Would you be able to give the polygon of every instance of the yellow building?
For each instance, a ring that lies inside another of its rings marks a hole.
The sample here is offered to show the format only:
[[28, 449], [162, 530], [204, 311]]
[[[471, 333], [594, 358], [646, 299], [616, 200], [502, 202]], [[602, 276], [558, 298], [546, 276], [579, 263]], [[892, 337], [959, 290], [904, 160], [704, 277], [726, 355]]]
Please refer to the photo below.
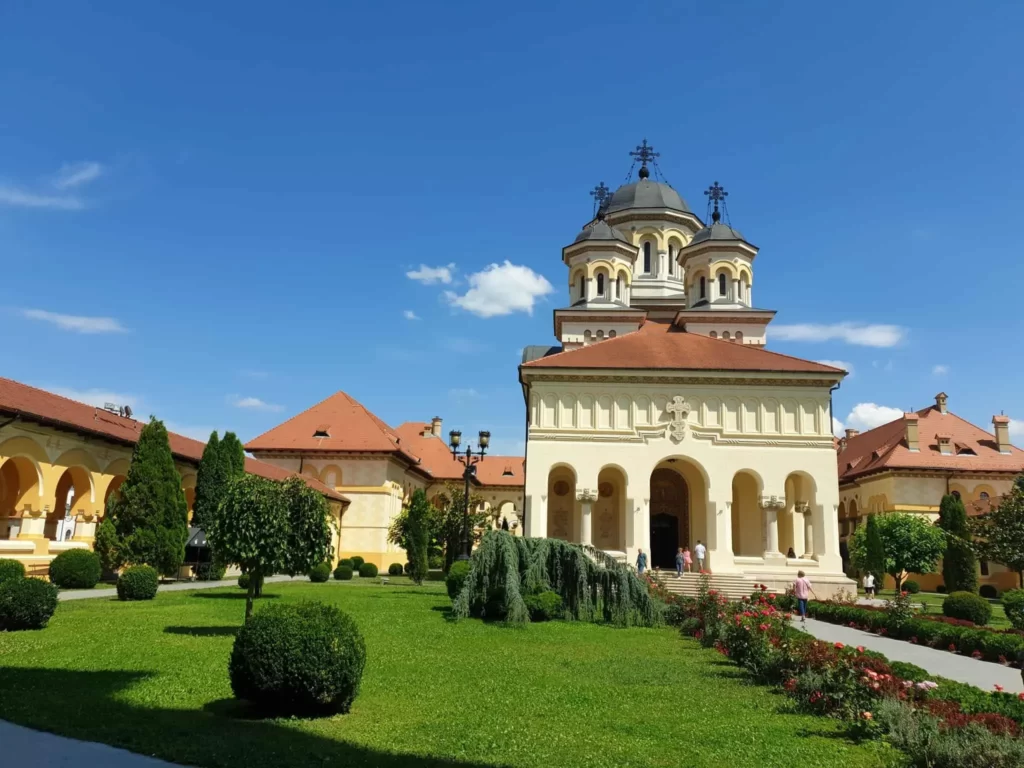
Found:
[[[92, 548], [96, 527], [102, 519], [107, 501], [125, 481], [133, 449], [144, 424], [131, 418], [55, 395], [8, 379], [0, 378], [0, 557], [20, 559], [32, 575], [46, 575], [50, 561], [59, 552], [76, 548]], [[170, 446], [191, 514], [199, 462], [205, 444], [170, 432]], [[344, 495], [306, 475], [305, 480], [328, 498], [339, 531], [342, 513], [348, 502]], [[247, 457], [245, 471], [280, 481], [294, 473]]]
[[[993, 432], [988, 432], [948, 411], [948, 395], [939, 392], [933, 406], [914, 412], [864, 433], [849, 429], [838, 445], [838, 468], [840, 488], [839, 524], [843, 559], [849, 566], [846, 542], [855, 529], [872, 513], [903, 512], [920, 514], [936, 521], [941, 499], [946, 493], [960, 496], [970, 514], [982, 514], [993, 500], [1009, 491], [1014, 481], [1024, 470], [1024, 452], [1010, 444], [1008, 416], [993, 416]], [[1016, 575], [998, 564], [981, 561], [981, 584], [991, 584], [1001, 591], [1016, 586]], [[925, 590], [932, 591], [942, 583], [941, 573], [913, 576]]]
[[[406, 561], [404, 550], [387, 541], [389, 527], [415, 489], [424, 489], [432, 501], [445, 492], [447, 482], [462, 482], [463, 465], [454, 459], [442, 435], [442, 419], [436, 417], [429, 422], [406, 422], [394, 429], [346, 393], [340, 391], [247, 443], [245, 449], [264, 462], [317, 480], [351, 500], [342, 519], [340, 553], [343, 558], [358, 555], [382, 568]], [[471, 493], [483, 498], [482, 509], [492, 512], [495, 526], [507, 519], [511, 530], [521, 534], [524, 475], [524, 457], [486, 456], [478, 465], [471, 483]]]

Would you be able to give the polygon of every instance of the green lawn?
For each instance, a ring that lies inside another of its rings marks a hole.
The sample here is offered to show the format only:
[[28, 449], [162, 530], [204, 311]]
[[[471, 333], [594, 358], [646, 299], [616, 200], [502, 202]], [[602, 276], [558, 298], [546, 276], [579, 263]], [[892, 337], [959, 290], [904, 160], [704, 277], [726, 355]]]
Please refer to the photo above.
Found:
[[[912, 600], [926, 605], [927, 614], [942, 615], [942, 605], [946, 595], [939, 593], [928, 593], [922, 592], [912, 596]], [[987, 626], [997, 629], [1011, 628], [1011, 624], [1007, 619], [1000, 599], [989, 599], [988, 601], [992, 607], [992, 618]]]
[[786, 698], [749, 684], [734, 666], [670, 629], [626, 629], [556, 622], [515, 630], [471, 620], [454, 624], [445, 618], [449, 601], [442, 588], [331, 582], [326, 584], [267, 584], [267, 600], [317, 599], [336, 603], [355, 617], [366, 637], [368, 658], [362, 689], [349, 715], [317, 720], [259, 720], [232, 699], [226, 669], [233, 636], [245, 610], [242, 592], [235, 588], [161, 594], [150, 604], [98, 599], [61, 604], [48, 629], [38, 632], [0, 633], [0, 717], [20, 724], [110, 744], [189, 765], [261, 768], [380, 766], [410, 768], [439, 765], [594, 766], [862, 767], [883, 765], [886, 751], [874, 743], [855, 744], [842, 737], [830, 720], [789, 713]]

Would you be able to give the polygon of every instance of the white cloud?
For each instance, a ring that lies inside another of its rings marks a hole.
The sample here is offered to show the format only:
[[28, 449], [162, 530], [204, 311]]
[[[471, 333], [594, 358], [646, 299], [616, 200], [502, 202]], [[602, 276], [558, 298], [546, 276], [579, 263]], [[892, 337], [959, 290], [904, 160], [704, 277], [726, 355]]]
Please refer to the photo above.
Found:
[[902, 417], [904, 412], [902, 409], [880, 405], [870, 403], [859, 403], [853, 407], [846, 419], [846, 426], [855, 428], [861, 431], [866, 431], [887, 423]]
[[283, 406], [275, 404], [269, 403], [257, 397], [244, 397], [237, 395], [232, 395], [228, 397], [228, 402], [235, 407], [239, 408], [271, 412], [278, 412], [283, 410]]
[[855, 322], [844, 322], [833, 324], [799, 324], [772, 326], [771, 334], [777, 339], [789, 341], [819, 342], [837, 340], [853, 345], [875, 347], [894, 347], [905, 338], [906, 330], [900, 326], [884, 324], [871, 324]]
[[50, 209], [61, 210], [82, 210], [85, 206], [82, 200], [74, 196], [62, 195], [39, 194], [16, 187], [0, 185], [0, 205], [16, 207]]
[[949, 366], [942, 364], [936, 364], [932, 370], [932, 374], [936, 376], [941, 376], [946, 375], [949, 371]]
[[57, 326], [62, 329], [84, 334], [115, 333], [124, 333], [128, 330], [117, 320], [109, 317], [95, 317], [68, 315], [37, 309], [25, 309], [20, 313], [26, 318], [48, 322]]
[[846, 370], [851, 377], [854, 373], [854, 368], [852, 363], [846, 361], [838, 360], [823, 359], [817, 361], [818, 363]]
[[516, 312], [531, 314], [536, 300], [554, 291], [553, 287], [546, 278], [525, 266], [515, 265], [506, 260], [502, 265], [492, 264], [482, 271], [468, 276], [470, 288], [463, 296], [447, 290], [444, 294], [450, 303], [483, 318], [506, 315]]
[[69, 164], [65, 164], [60, 170], [53, 184], [57, 189], [62, 190], [73, 188], [93, 181], [103, 173], [104, 169], [100, 163], [92, 161]]
[[839, 420], [833, 416], [832, 421], [833, 434], [837, 437], [842, 437], [845, 433], [845, 427], [843, 423]]
[[452, 273], [456, 265], [452, 263], [446, 266], [432, 267], [421, 264], [418, 270], [411, 270], [406, 272], [407, 277], [427, 285], [439, 283], [448, 284], [452, 283]]
[[[102, 408], [105, 404], [109, 403], [119, 406], [129, 406], [135, 411], [139, 406], [140, 399], [133, 395], [95, 388], [83, 390], [64, 387], [43, 387], [49, 391], [61, 396], [96, 407]], [[140, 415], [136, 414], [134, 418], [138, 419]]]
[[411, 321], [420, 320], [421, 318], [415, 314], [415, 312], [411, 310], [404, 310], [403, 313], [404, 318]]
[[1011, 441], [1015, 444], [1024, 444], [1024, 420], [1020, 420], [1011, 418], [1009, 424], [1009, 430]]

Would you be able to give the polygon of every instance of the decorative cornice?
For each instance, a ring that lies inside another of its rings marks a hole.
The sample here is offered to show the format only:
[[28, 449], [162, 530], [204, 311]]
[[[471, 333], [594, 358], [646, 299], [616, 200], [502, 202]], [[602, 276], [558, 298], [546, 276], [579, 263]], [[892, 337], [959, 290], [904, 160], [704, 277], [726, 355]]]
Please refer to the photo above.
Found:
[[[723, 386], [773, 386], [815, 388], [831, 388], [841, 376], [838, 372], [835, 379], [808, 379], [795, 378], [800, 372], [778, 372], [779, 378], [750, 378], [715, 375], [729, 372], [717, 371], [709, 371], [705, 376], [695, 376], [692, 371], [681, 372], [673, 377], [663, 374], [650, 375], [622, 374], [620, 369], [589, 369], [587, 373], [566, 374], [561, 372], [570, 369], [520, 366], [521, 374], [532, 379], [548, 382], [593, 382], [607, 384], [625, 383], [630, 384], [669, 384], [700, 385], [713, 384]], [[760, 374], [773, 372], [761, 371]]]
[[[652, 440], [666, 438], [665, 424], [648, 427], [639, 427], [635, 430], [579, 431], [555, 431], [534, 427], [529, 430], [528, 440], [597, 443], [650, 443]], [[718, 445], [757, 447], [817, 448], [833, 450], [831, 439], [828, 435], [809, 440], [807, 435], [782, 436], [770, 438], [752, 437], [726, 438], [714, 432], [710, 432], [691, 424], [688, 430], [694, 439], [706, 440]]]

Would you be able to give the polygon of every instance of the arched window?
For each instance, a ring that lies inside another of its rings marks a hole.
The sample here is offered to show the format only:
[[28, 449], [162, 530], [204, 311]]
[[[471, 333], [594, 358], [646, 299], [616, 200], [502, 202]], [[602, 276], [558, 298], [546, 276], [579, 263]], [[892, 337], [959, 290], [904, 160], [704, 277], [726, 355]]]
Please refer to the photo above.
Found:
[[615, 330], [611, 330], [608, 334], [608, 338], [615, 338], [617, 334]]
[[721, 337], [725, 340], [731, 340], [731, 336], [729, 331], [725, 331]]
[[616, 298], [621, 301], [623, 300], [623, 284], [622, 277], [620, 274], [616, 279]]
[[675, 247], [673, 243], [668, 246], [668, 268], [670, 276], [676, 277], [677, 266], [675, 262]]
[[579, 278], [579, 299], [585, 298], [585, 277], [581, 275]]
[[598, 340], [603, 340], [605, 336], [604, 331], [602, 330], [598, 330], [596, 335]]
[[645, 241], [643, 245], [643, 269], [644, 273], [649, 274], [651, 273], [651, 244], [649, 241]]
[[738, 299], [741, 300], [743, 299], [744, 291], [744, 282], [740, 281], [738, 284]]
[[605, 292], [605, 276], [602, 272], [597, 275], [597, 296], [604, 296]]
[[738, 330], [735, 334], [734, 339], [735, 337], [736, 342], [741, 343], [743, 342], [743, 333], [739, 331]]
[[706, 279], [703, 275], [700, 278], [700, 298], [702, 299], [706, 298]]
[[711, 331], [709, 335], [711, 339], [712, 338], [716, 339], [719, 337], [718, 336], [717, 332], [713, 331]]
[[726, 296], [727, 290], [727, 279], [726, 274], [723, 272], [718, 275], [719, 295], [722, 297]]
[[961, 495], [959, 491], [958, 490], [954, 490], [951, 495], [957, 499], [959, 500], [961, 499]]
[[584, 341], [587, 342], [591, 341], [592, 335], [590, 330], [586, 330], [584, 333]]
[[979, 499], [983, 500], [987, 500], [989, 499], [989, 495], [987, 492], [983, 491], [979, 493]]

